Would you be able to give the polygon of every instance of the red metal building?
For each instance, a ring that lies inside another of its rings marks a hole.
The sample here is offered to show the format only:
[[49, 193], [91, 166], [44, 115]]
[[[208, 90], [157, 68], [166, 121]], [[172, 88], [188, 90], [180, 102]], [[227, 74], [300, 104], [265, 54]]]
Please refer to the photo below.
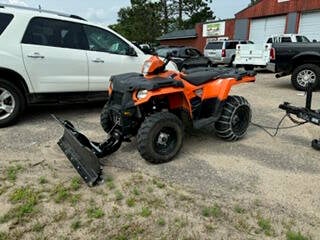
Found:
[[320, 41], [320, 0], [260, 0], [255, 4], [246, 8], [235, 14], [235, 19], [230, 19], [205, 23], [200, 23], [196, 25], [193, 36], [189, 38], [188, 37], [179, 35], [174, 38], [167, 38], [165, 35], [160, 38], [161, 45], [188, 45], [193, 46], [202, 51], [207, 41], [221, 38], [249, 40], [259, 43], [265, 42], [268, 37], [272, 35], [277, 35], [287, 33], [298, 33], [306, 36], [311, 40], [315, 39]]

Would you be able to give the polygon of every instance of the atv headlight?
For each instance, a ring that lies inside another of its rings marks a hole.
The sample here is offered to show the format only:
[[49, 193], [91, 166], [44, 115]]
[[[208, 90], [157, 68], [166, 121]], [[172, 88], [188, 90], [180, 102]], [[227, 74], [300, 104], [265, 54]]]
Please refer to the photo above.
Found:
[[148, 94], [148, 90], [139, 90], [137, 94], [137, 98], [140, 99], [138, 100], [146, 98]]
[[142, 69], [142, 74], [144, 75], [148, 74], [150, 68], [152, 63], [151, 61], [145, 61], [145, 62]]

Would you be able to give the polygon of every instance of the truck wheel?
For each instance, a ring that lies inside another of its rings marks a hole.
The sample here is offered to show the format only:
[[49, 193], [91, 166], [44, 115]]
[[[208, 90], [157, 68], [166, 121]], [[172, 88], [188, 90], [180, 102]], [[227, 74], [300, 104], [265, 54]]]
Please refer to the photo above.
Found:
[[0, 79], [0, 128], [5, 127], [11, 125], [16, 122], [24, 110], [25, 108], [26, 102], [21, 90], [13, 84], [6, 80], [2, 79]]
[[229, 96], [225, 103], [221, 116], [215, 125], [216, 132], [217, 136], [225, 140], [230, 141], [235, 141], [245, 136], [250, 123], [252, 114], [251, 115], [251, 110], [250, 105], [246, 99], [240, 96]]
[[312, 85], [312, 89], [314, 90], [318, 88], [320, 84], [320, 67], [314, 64], [304, 64], [295, 68], [292, 74], [291, 81], [294, 88], [300, 91], [305, 91], [307, 86], [311, 81]]
[[103, 108], [100, 115], [100, 122], [102, 127], [106, 133], [110, 133], [108, 132], [112, 129], [113, 125], [109, 112], [108, 107], [108, 103], [106, 103]]
[[182, 123], [178, 117], [171, 113], [167, 112], [162, 112], [153, 114], [145, 119], [138, 131], [137, 139], [138, 145], [138, 149], [142, 157], [146, 160], [151, 163], [157, 164], [164, 163], [169, 161], [177, 155], [181, 148], [183, 144], [183, 127]]

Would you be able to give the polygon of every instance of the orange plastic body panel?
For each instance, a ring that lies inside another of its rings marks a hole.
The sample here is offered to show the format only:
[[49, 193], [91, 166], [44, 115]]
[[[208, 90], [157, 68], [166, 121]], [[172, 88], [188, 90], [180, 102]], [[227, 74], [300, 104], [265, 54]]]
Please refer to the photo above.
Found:
[[[156, 77], [161, 77], [166, 78], [173, 77], [175, 80], [183, 82], [184, 87], [166, 87], [150, 91], [148, 91], [147, 97], [143, 99], [137, 99], [137, 90], [133, 94], [133, 99], [136, 106], [149, 102], [151, 98], [169, 98], [169, 105], [170, 109], [184, 108], [189, 111], [190, 116], [192, 117], [192, 111], [190, 101], [192, 98], [196, 97], [196, 90], [202, 89], [202, 100], [216, 98], [222, 101], [227, 99], [232, 86], [243, 83], [255, 81], [255, 77], [248, 76], [244, 77], [240, 80], [233, 78], [223, 78], [208, 82], [202, 85], [198, 86], [193, 85], [188, 82], [182, 78], [183, 74], [179, 72], [173, 71], [166, 71], [157, 75], [148, 75], [144, 77], [151, 80]], [[153, 69], [163, 65], [163, 61], [156, 56], [152, 56], [148, 61], [152, 61], [151, 65]]]

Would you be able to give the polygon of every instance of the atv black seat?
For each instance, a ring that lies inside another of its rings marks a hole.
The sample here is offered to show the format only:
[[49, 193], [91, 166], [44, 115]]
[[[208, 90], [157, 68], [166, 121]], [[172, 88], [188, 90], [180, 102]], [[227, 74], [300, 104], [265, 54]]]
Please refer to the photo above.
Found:
[[239, 70], [231, 68], [198, 68], [198, 70], [194, 69], [192, 70], [194, 71], [188, 71], [190, 74], [181, 77], [190, 83], [197, 86], [204, 84], [208, 82], [216, 80], [220, 78], [234, 78], [240, 81], [243, 77], [248, 76], [254, 76], [257, 74], [253, 71], [247, 71]]
[[146, 79], [142, 74], [136, 73], [125, 73], [127, 74], [123, 74], [112, 76], [111, 79], [112, 83], [113, 81], [113, 86], [114, 90], [121, 92], [127, 91], [142, 90], [154, 90], [166, 87], [184, 87], [183, 83], [180, 81], [175, 80], [170, 78], [162, 78], [158, 77], [151, 79]]

